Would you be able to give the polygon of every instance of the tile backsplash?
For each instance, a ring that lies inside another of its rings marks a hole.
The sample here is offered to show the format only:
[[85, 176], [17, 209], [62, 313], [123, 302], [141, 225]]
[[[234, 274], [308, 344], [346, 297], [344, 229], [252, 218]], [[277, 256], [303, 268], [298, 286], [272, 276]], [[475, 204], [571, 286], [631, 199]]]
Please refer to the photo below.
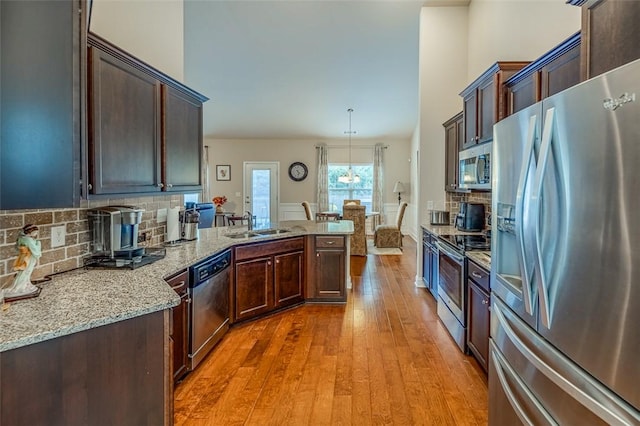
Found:
[[492, 192], [472, 192], [470, 193], [447, 193], [446, 196], [445, 209], [450, 212], [450, 221], [451, 225], [454, 225], [456, 216], [460, 208], [460, 202], [464, 202], [481, 203], [485, 205], [485, 226], [490, 228], [490, 221], [492, 197]]
[[[139, 227], [139, 233], [146, 236], [145, 242], [140, 245], [153, 246], [163, 244], [166, 231], [166, 223], [157, 223], [157, 209], [170, 208], [183, 205], [183, 194], [132, 198], [82, 201], [80, 208], [41, 210], [0, 210], [0, 286], [7, 286], [13, 278], [13, 263], [17, 256], [15, 244], [20, 229], [27, 224], [36, 224], [39, 228], [39, 240], [42, 246], [42, 255], [32, 275], [33, 281], [50, 274], [70, 270], [83, 265], [83, 259], [89, 255], [90, 236], [87, 217], [87, 209], [111, 205], [129, 205], [144, 209], [142, 221]], [[51, 248], [51, 227], [65, 225], [66, 236], [64, 246]]]

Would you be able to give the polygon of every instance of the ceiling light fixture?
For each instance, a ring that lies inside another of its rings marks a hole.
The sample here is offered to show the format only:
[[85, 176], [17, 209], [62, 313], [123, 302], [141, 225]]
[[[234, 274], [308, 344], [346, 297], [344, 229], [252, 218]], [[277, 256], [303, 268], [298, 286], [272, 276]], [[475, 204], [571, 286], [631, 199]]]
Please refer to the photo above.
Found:
[[354, 175], [352, 167], [351, 158], [351, 136], [357, 132], [352, 131], [352, 125], [351, 116], [354, 109], [350, 108], [346, 111], [349, 113], [349, 130], [344, 133], [349, 135], [349, 167], [347, 173], [342, 175], [338, 177], [338, 182], [345, 183], [360, 183], [360, 176], [356, 174]]

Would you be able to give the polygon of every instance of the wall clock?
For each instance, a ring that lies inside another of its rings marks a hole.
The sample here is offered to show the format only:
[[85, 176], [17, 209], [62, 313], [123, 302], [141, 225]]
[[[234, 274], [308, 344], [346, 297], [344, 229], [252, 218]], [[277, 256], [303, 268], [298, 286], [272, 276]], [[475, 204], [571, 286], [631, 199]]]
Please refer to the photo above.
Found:
[[289, 166], [288, 173], [290, 178], [295, 181], [302, 181], [307, 177], [308, 173], [308, 168], [304, 163], [300, 162], [294, 162]]

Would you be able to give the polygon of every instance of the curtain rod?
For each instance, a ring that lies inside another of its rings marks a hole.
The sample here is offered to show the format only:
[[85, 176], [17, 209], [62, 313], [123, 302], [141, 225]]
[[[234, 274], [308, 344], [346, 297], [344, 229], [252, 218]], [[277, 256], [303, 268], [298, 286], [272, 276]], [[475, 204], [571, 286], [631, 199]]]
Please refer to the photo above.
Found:
[[[351, 148], [354, 149], [369, 149], [374, 148], [377, 146], [375, 145], [352, 145]], [[349, 145], [326, 145], [325, 147], [329, 149], [332, 148], [337, 148], [346, 149], [350, 148]], [[386, 145], [385, 145], [381, 148], [386, 149], [390, 146]], [[316, 150], [317, 149], [321, 147], [320, 145], [315, 145]]]

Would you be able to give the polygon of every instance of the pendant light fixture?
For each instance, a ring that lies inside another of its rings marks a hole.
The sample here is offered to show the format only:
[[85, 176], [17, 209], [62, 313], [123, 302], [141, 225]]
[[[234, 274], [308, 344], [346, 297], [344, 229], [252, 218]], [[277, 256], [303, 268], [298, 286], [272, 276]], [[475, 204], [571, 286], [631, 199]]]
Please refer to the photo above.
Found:
[[347, 173], [342, 175], [338, 177], [338, 182], [345, 183], [360, 183], [360, 176], [353, 173], [352, 165], [351, 160], [351, 136], [357, 132], [352, 131], [352, 125], [351, 116], [354, 109], [350, 108], [346, 111], [349, 113], [349, 130], [345, 132], [349, 138], [349, 167]]

